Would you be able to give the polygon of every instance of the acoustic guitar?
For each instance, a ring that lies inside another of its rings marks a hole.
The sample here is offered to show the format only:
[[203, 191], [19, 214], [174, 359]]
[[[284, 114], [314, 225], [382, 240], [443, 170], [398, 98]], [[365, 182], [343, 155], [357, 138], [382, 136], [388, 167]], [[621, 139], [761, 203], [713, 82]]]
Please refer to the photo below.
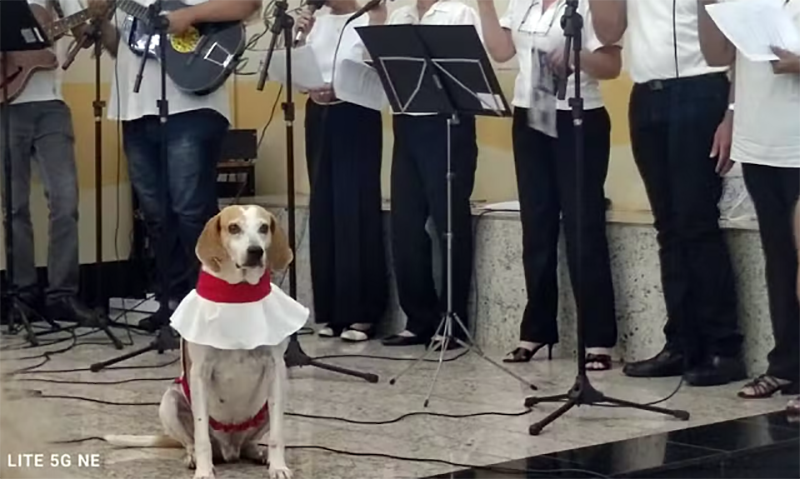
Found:
[[[198, 95], [206, 95], [220, 88], [233, 72], [244, 51], [246, 42], [246, 34], [244, 22], [228, 22], [210, 23], [195, 25], [182, 35], [168, 34], [166, 45], [166, 73], [179, 89], [187, 93]], [[133, 0], [115, 0], [116, 7], [131, 16], [121, 25], [122, 35], [126, 35], [129, 48], [137, 54], [160, 60], [160, 34], [153, 33], [149, 49], [146, 49], [148, 35], [152, 33], [149, 8]], [[180, 0], [161, 0], [161, 14], [189, 7]]]
[[[0, 73], [0, 86], [7, 82], [8, 96], [8, 101], [11, 102], [21, 94], [32, 75], [36, 72], [42, 70], [53, 70], [59, 67], [57, 55], [50, 49], [32, 51], [0, 53], [0, 61], [2, 61], [2, 55], [7, 55], [7, 78], [3, 78]], [[53, 22], [53, 17], [50, 12], [40, 5], [31, 5], [30, 7], [35, 17], [49, 40], [54, 43], [61, 38], [71, 30], [88, 22], [91, 18], [89, 11], [85, 10]], [[0, 104], [3, 104], [5, 99], [2, 93], [0, 93]]]

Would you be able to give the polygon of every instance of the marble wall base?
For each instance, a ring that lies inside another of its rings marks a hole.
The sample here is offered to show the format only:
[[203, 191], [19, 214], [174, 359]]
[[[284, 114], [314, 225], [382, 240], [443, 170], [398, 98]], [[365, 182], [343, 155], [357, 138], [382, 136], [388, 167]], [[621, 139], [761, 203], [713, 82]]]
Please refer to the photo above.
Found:
[[[517, 215], [495, 214], [476, 218], [476, 260], [471, 312], [471, 323], [479, 344], [488, 349], [503, 351], [512, 349], [516, 343], [519, 323], [525, 306], [526, 295], [522, 263], [521, 226]], [[628, 362], [647, 358], [660, 350], [665, 342], [662, 330], [666, 320], [666, 310], [662, 291], [655, 233], [651, 225], [609, 223], [608, 232], [620, 339], [614, 354], [618, 358]], [[737, 282], [741, 331], [745, 336], [745, 359], [751, 373], [762, 373], [766, 367], [766, 356], [773, 344], [764, 276], [764, 263], [758, 231], [726, 228], [725, 233], [731, 250]], [[574, 356], [576, 347], [575, 308], [567, 270], [562, 239], [559, 249], [559, 319], [560, 343], [554, 350], [554, 355], [561, 358]], [[307, 234], [306, 209], [299, 209], [297, 217], [298, 252], [297, 257], [299, 301], [312, 306]], [[391, 306], [379, 329], [384, 334], [402, 329], [405, 318], [397, 303], [393, 280]], [[273, 208], [285, 221], [285, 210], [279, 211]], [[439, 257], [435, 254], [434, 264], [438, 265]], [[288, 291], [288, 281], [282, 287]]]

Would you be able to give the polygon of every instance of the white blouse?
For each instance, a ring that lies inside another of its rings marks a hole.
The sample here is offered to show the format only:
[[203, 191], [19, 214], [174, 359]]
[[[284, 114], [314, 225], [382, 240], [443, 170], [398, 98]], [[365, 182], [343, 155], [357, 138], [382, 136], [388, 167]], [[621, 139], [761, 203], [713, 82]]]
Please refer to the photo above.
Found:
[[355, 28], [369, 25], [369, 15], [363, 15], [347, 25], [346, 30], [342, 33], [345, 24], [354, 13], [342, 14], [335, 14], [328, 12], [317, 15], [314, 25], [306, 39], [306, 45], [310, 47], [314, 53], [321, 71], [323, 80], [329, 84], [332, 80], [334, 56], [336, 57], [337, 69], [345, 58], [361, 62], [365, 59], [366, 50], [363, 43]]
[[[561, 20], [564, 14], [566, 5], [565, 0], [556, 0], [547, 10], [543, 10], [543, 0], [511, 0], [507, 10], [500, 20], [501, 26], [511, 32], [519, 67], [512, 104], [521, 108], [530, 108], [532, 89], [531, 81], [532, 69], [532, 51], [535, 46], [539, 50], [548, 52], [565, 48], [565, 39], [561, 25]], [[599, 81], [585, 72], [581, 72], [581, 92], [585, 109], [596, 109], [604, 106], [599, 86]], [[579, 12], [583, 18], [584, 27], [583, 34], [583, 49], [592, 53], [603, 46], [595, 34], [589, 9], [588, 0], [581, 0], [579, 4]], [[568, 99], [574, 97], [574, 74], [568, 78], [567, 99], [558, 101], [557, 106], [558, 110], [570, 110]]]

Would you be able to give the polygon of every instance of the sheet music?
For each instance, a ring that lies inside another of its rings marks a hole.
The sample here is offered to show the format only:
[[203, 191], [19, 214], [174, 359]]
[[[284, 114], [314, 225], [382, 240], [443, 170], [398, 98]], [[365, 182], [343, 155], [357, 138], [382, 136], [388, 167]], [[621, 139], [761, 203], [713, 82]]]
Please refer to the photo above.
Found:
[[342, 60], [335, 71], [334, 90], [337, 98], [341, 100], [375, 110], [381, 111], [389, 104], [378, 74], [375, 69], [362, 62], [347, 58]]
[[772, 45], [789, 51], [800, 52], [800, 33], [783, 7], [783, 0], [739, 0], [710, 5], [706, 7], [709, 14], [720, 30], [747, 59], [756, 62], [765, 62], [779, 59], [771, 50]]
[[[292, 50], [292, 82], [294, 86], [302, 91], [307, 91], [324, 87], [326, 84], [324, 80], [315, 55], [312, 49], [307, 46], [302, 46]], [[286, 79], [286, 50], [282, 49], [275, 49], [268, 71], [268, 76], [269, 80], [284, 83]]]

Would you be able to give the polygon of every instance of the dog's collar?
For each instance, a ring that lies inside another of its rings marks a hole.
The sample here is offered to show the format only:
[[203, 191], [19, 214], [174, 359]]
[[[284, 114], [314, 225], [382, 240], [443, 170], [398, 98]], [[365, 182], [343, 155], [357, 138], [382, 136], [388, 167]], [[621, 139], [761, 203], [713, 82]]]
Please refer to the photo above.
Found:
[[263, 299], [269, 295], [271, 291], [271, 279], [269, 271], [266, 270], [258, 283], [254, 285], [244, 282], [236, 284], [231, 284], [204, 271], [200, 272], [196, 289], [198, 295], [206, 300], [218, 303], [236, 303], [234, 304], [257, 302]]

